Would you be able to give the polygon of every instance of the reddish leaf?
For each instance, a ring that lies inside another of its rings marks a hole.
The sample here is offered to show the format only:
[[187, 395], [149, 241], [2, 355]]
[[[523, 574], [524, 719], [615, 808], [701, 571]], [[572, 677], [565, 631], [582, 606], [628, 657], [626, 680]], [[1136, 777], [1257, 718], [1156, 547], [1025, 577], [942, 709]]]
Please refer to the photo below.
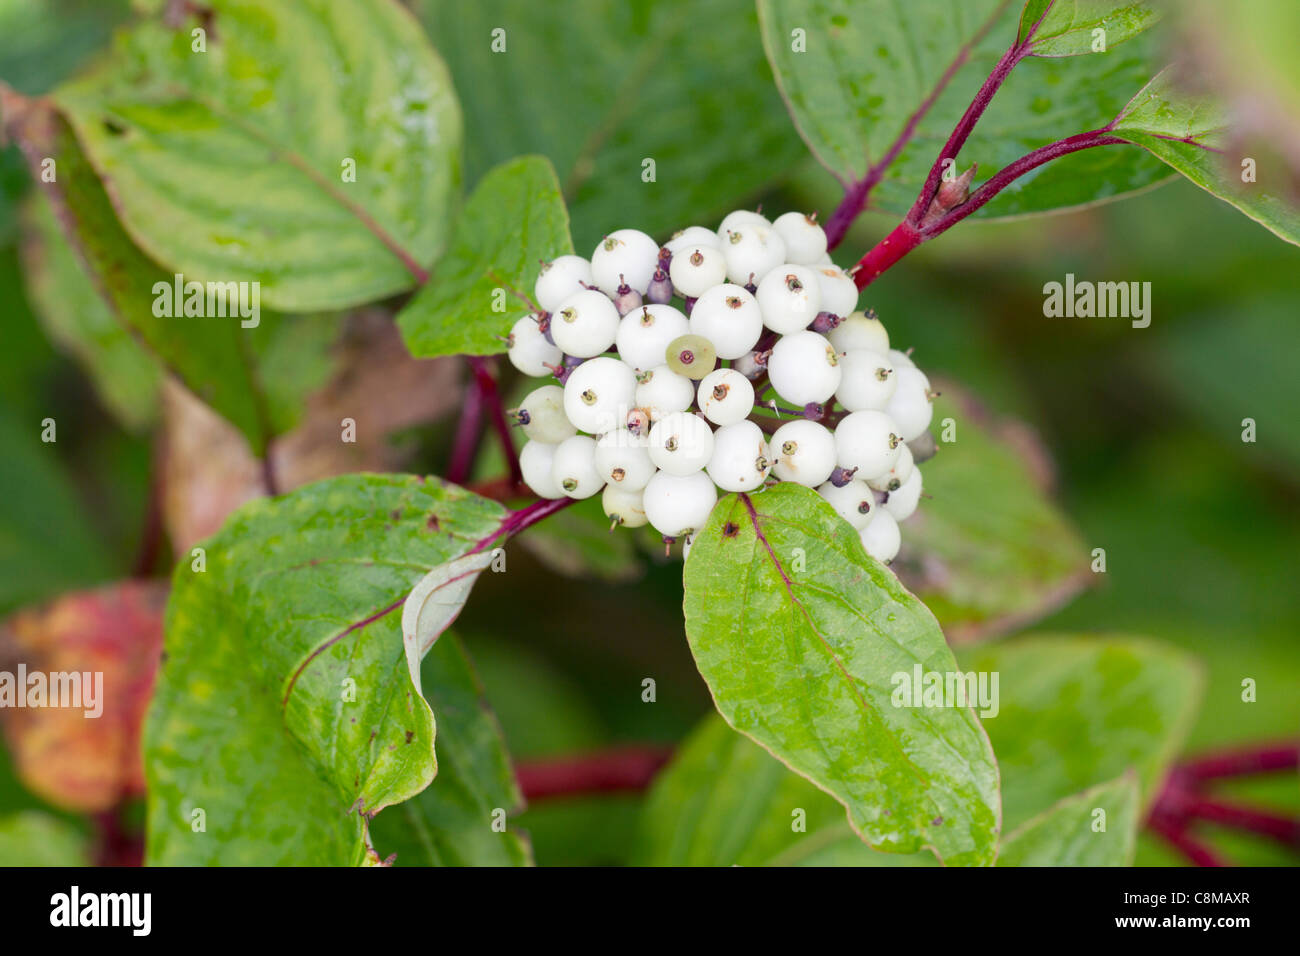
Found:
[[0, 671], [17, 676], [21, 664], [27, 673], [89, 672], [102, 675], [102, 714], [89, 718], [83, 707], [5, 707], [0, 710], [0, 721], [20, 777], [31, 790], [58, 806], [79, 811], [100, 811], [114, 806], [124, 798], [143, 793], [144, 786], [139, 737], [144, 714], [151, 693], [161, 651], [167, 586], [160, 582], [124, 582], [93, 591], [70, 594], [42, 606], [19, 611], [0, 624]]

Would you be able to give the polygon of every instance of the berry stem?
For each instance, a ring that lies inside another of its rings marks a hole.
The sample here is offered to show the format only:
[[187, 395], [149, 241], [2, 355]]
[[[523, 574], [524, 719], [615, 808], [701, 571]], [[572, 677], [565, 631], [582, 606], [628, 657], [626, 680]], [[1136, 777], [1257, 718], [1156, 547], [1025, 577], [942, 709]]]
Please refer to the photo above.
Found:
[[858, 262], [850, 272], [860, 290], [872, 282], [925, 240], [921, 232], [905, 218], [883, 239], [865, 255]]
[[593, 793], [639, 792], [645, 789], [672, 755], [672, 747], [646, 744], [625, 746], [583, 755], [522, 762], [515, 767], [516, 776], [526, 801]]

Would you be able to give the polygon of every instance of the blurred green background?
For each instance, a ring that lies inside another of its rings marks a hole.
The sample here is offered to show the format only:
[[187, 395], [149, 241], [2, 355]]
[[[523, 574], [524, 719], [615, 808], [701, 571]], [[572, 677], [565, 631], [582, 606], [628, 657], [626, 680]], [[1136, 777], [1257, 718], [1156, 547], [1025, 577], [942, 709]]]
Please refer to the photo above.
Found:
[[[1182, 180], [1117, 203], [1017, 223], [969, 223], [920, 250], [867, 291], [862, 302], [877, 309], [899, 347], [913, 346], [926, 369], [968, 385], [993, 411], [1021, 418], [1036, 428], [1057, 463], [1060, 498], [1090, 547], [1106, 548], [1108, 570], [1089, 591], [1034, 629], [1145, 634], [1193, 651], [1207, 667], [1206, 695], [1188, 750], [1300, 733], [1300, 589], [1295, 580], [1300, 550], [1300, 252]], [[678, 741], [711, 706], [681, 633], [679, 563], [653, 564], [642, 581], [609, 585], [558, 578], [516, 547], [509, 576], [485, 575], [458, 626], [481, 671], [516, 760], [567, 753], [625, 741]], [[126, 433], [104, 409], [79, 366], [49, 343], [24, 284], [16, 210], [28, 182], [15, 148], [0, 152], [0, 433], [5, 461], [0, 471], [0, 557], [38, 541], [44, 553], [21, 553], [35, 577], [0, 585], [0, 613], [53, 594], [127, 576], [135, 557], [149, 478], [150, 436]], [[123, 3], [69, 2], [57, 18], [38, 16], [39, 5], [0, 0], [0, 76], [28, 94], [44, 91], [105, 41]], [[541, 864], [619, 862], [630, 845], [638, 797], [540, 803], [523, 817]], [[1048, 319], [1042, 315], [1042, 285], [1069, 272], [1081, 278], [1151, 282], [1153, 303], [1151, 327], [1135, 330], [1123, 319]], [[837, 198], [831, 179], [809, 160], [760, 200], [766, 208], [833, 209]], [[1293, 813], [1300, 811], [1300, 787], [1285, 775], [1228, 790]], [[1214, 843], [1237, 864], [1293, 862], [1265, 841], [1216, 833]], [[868, 214], [853, 229], [835, 258], [847, 265], [894, 224]], [[16, 781], [0, 755], [0, 814], [41, 804]], [[441, 471], [445, 434], [423, 440], [423, 470]], [[1165, 849], [1144, 836], [1138, 863], [1177, 863]], [[39, 444], [39, 422], [49, 415], [60, 422], [57, 445]], [[1242, 418], [1258, 422], [1258, 442], [1242, 443]], [[642, 703], [641, 680], [656, 679], [658, 702]], [[1246, 677], [1258, 684], [1257, 702], [1240, 701]]]

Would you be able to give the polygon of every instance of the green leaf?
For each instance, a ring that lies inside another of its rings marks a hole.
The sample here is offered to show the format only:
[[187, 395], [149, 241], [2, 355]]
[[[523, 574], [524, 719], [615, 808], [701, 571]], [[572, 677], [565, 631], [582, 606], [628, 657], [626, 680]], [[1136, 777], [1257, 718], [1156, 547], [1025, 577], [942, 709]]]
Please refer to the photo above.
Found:
[[837, 847], [840, 865], [885, 865], [905, 857], [877, 853], [861, 842], [845, 820], [843, 808], [836, 800], [788, 768], [748, 738], [735, 732], [717, 714], [707, 717], [678, 750], [671, 764], [658, 775], [642, 809], [634, 865], [664, 866], [797, 865]]
[[[0, 469], [0, 612], [40, 601], [62, 591], [99, 582], [110, 574], [111, 563], [102, 543], [92, 532], [83, 506], [57, 454], [58, 445], [41, 442], [42, 420], [22, 420], [0, 407], [0, 448], [4, 448], [4, 467]], [[55, 420], [56, 436], [66, 423]]]
[[[421, 669], [423, 692], [438, 720], [437, 750], [438, 774], [431, 785], [413, 799], [376, 816], [371, 825], [371, 839], [380, 857], [396, 854], [395, 864], [435, 866], [471, 865], [516, 866], [531, 864], [531, 853], [527, 840], [508, 825], [523, 803], [499, 726], [485, 699], [482, 685], [460, 641], [448, 632], [434, 644]], [[507, 812], [507, 831], [493, 830], [493, 812], [499, 808]]]
[[707, 525], [697, 533], [684, 572], [686, 633], [699, 668], [726, 720], [846, 806], [850, 825], [872, 846], [901, 853], [930, 849], [945, 863], [975, 864], [992, 862], [999, 824], [997, 768], [986, 736], [970, 708], [903, 707], [893, 704], [895, 676], [911, 676], [914, 667], [945, 674], [956, 670], [935, 617], [898, 582], [893, 573], [866, 555], [856, 532], [810, 489], [784, 482], [753, 497], [731, 495], [717, 505]]
[[0, 47], [0, 77], [24, 93], [34, 95], [47, 92], [50, 87], [70, 73], [109, 40], [113, 28], [130, 17], [130, 0], [58, 0], [54, 2], [33, 3], [28, 0], [0, 0], [0, 34], [5, 42]]
[[[288, 311], [335, 309], [381, 298], [413, 287], [444, 244], [460, 181], [461, 116], [446, 68], [403, 6], [391, 0], [214, 0], [190, 13], [177, 30], [151, 20], [120, 36], [113, 55], [91, 74], [59, 89], [55, 96], [100, 175], [112, 185], [112, 196], [127, 230], [144, 251], [168, 270], [195, 280], [259, 282], [264, 305]], [[206, 27], [206, 52], [193, 52], [191, 29]], [[348, 159], [355, 162], [355, 180], [350, 182]]]
[[459, 218], [448, 254], [441, 260], [433, 276], [400, 313], [398, 322], [409, 350], [418, 358], [454, 354], [489, 355], [504, 351], [503, 340], [517, 319], [529, 312], [528, 304], [542, 262], [573, 251], [568, 218], [553, 166], [542, 156], [524, 156], [495, 167], [479, 182]]
[[[204, 543], [206, 570], [186, 560], [176, 570], [168, 609], [165, 654], [145, 732], [150, 861], [162, 864], [353, 864], [363, 861], [367, 816], [420, 793], [435, 776], [434, 716], [408, 665], [398, 617], [410, 591], [430, 571], [465, 554], [500, 526], [502, 507], [437, 480], [395, 475], [355, 475], [317, 482], [282, 498], [257, 500], [235, 512], [218, 534]], [[204, 810], [206, 830], [191, 829], [197, 809]]]
[[[471, 182], [489, 168], [524, 151], [545, 154], [556, 164], [573, 220], [576, 249], [587, 257], [604, 234], [628, 225], [661, 236], [695, 222], [710, 222], [768, 186], [796, 164], [804, 151], [790, 129], [763, 57], [752, 0], [634, 0], [612, 4], [601, 0], [498, 0], [492, 3], [447, 3], [442, 0], [417, 0], [412, 5], [450, 65], [467, 117], [467, 170]], [[504, 30], [505, 52], [493, 52], [494, 30]], [[654, 160], [654, 180], [644, 181], [647, 158]]]
[[1285, 179], [1269, 177], [1267, 169], [1259, 171], [1260, 181], [1248, 183], [1242, 181], [1243, 159], [1229, 144], [1230, 119], [1226, 110], [1211, 98], [1189, 94], [1178, 88], [1172, 70], [1166, 69], [1149, 82], [1121, 112], [1113, 124], [1112, 133], [1147, 150], [1206, 191], [1227, 202], [1289, 243], [1300, 244], [1300, 210], [1294, 202], [1284, 199]]
[[[1128, 774], [1065, 799], [1028, 821], [1005, 838], [998, 859], [998, 866], [1131, 866], [1135, 854], [1140, 805], [1140, 796], [1135, 775]], [[1094, 829], [1104, 821], [1104, 830]]]
[[944, 382], [934, 408], [935, 432], [950, 418], [954, 420], [956, 441], [940, 444], [935, 459], [923, 466], [926, 501], [903, 527], [904, 550], [896, 562], [898, 574], [938, 618], [951, 642], [964, 642], [1019, 628], [1059, 607], [1092, 582], [1088, 553], [1074, 526], [1044, 491], [1042, 476], [1034, 473], [1045, 465], [1031, 456], [1044, 454], [1023, 427], [993, 420], [961, 390]]
[[[844, 182], [863, 179], [903, 143], [872, 193], [872, 207], [904, 215], [913, 205], [942, 144], [969, 105], [974, 94], [1016, 37], [1020, 6], [997, 0], [972, 0], [958, 4], [932, 0], [758, 0], [765, 47], [798, 129], [821, 164]], [[1150, 75], [1148, 43], [1142, 37], [1090, 60], [1036, 59], [1019, 64], [994, 98], [961, 152], [960, 167], [978, 164], [982, 178], [1048, 142], [1105, 124]], [[1148, 186], [1167, 175], [1158, 163], [1134, 150], [1085, 150], [1040, 168], [1011, 186], [974, 215], [994, 217], [1030, 214], [1094, 202]], [[806, 53], [792, 49], [792, 30], [806, 30]], [[933, 104], [918, 118], [913, 136], [905, 135], [911, 121], [933, 95]], [[939, 89], [946, 71], [956, 65], [948, 83]]]
[[997, 757], [1001, 776], [1004, 825], [1009, 832], [1058, 801], [1085, 788], [1113, 779], [1131, 768], [1136, 771], [1144, 803], [1152, 799], [1170, 760], [1175, 756], [1196, 713], [1202, 680], [1200, 668], [1188, 654], [1161, 644], [1133, 638], [1041, 635], [972, 650], [958, 655], [964, 669], [999, 674], [1000, 713], [983, 719]]
[[41, 811], [29, 810], [0, 817], [0, 867], [75, 867], [92, 865], [88, 838], [71, 823]]
[[226, 418], [244, 434], [256, 454], [261, 454], [270, 435], [263, 391], [249, 351], [249, 338], [238, 317], [218, 318], [170, 317], [154, 315], [154, 284], [170, 280], [133, 244], [119, 223], [104, 188], [94, 174], [65, 123], [54, 116], [38, 114], [36, 120], [26, 127], [24, 144], [29, 153], [55, 158], [58, 177], [53, 195], [59, 215], [74, 247], [119, 321], [171, 372], [194, 393]]
[[[1022, 13], [1018, 38], [1023, 43], [1032, 31], [1031, 55], [1043, 57], [1060, 57], [1102, 53], [1148, 29], [1161, 19], [1163, 13], [1147, 0], [1029, 0]], [[1100, 50], [1094, 48], [1098, 38], [1104, 45]], [[1100, 38], [1094, 33], [1098, 30], [1104, 31]]]
[[156, 363], [113, 314], [84, 270], [59, 227], [46, 197], [35, 191], [24, 209], [25, 239], [22, 247], [28, 295], [50, 338], [69, 352], [86, 371], [107, 408], [128, 427], [137, 431], [156, 421], [160, 375]]

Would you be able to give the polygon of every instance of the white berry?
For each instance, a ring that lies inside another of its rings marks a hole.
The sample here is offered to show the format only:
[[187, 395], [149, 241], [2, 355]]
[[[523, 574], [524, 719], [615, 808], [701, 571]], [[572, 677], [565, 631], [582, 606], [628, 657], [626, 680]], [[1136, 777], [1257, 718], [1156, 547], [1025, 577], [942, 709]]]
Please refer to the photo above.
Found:
[[652, 478], [644, 490], [643, 499], [644, 507], [649, 523], [664, 536], [674, 538], [695, 532], [704, 526], [717, 500], [717, 489], [704, 471], [697, 471], [681, 477], [661, 471]]
[[908, 367], [909, 368], [917, 368], [910, 355], [910, 350], [905, 351], [894, 349], [890, 349], [888, 353], [889, 357], [896, 368]]
[[913, 367], [904, 367], [896, 370], [898, 381], [896, 390], [884, 409], [897, 424], [898, 434], [906, 441], [911, 441], [924, 433], [929, 426], [933, 416], [930, 384], [925, 374]]
[[829, 332], [828, 338], [841, 354], [854, 349], [865, 349], [884, 354], [889, 352], [889, 336], [882, 322], [874, 314], [870, 317], [860, 310], [843, 317], [842, 322]]
[[802, 265], [786, 263], [768, 272], [757, 285], [756, 298], [766, 327], [780, 334], [788, 334], [807, 328], [821, 309], [820, 285], [814, 270]]
[[841, 382], [835, 393], [839, 404], [847, 411], [874, 409], [883, 410], [897, 388], [897, 378], [893, 366], [885, 356], [877, 352], [865, 349], [852, 349], [840, 355], [842, 374]]
[[763, 318], [756, 299], [744, 287], [734, 284], [721, 284], [711, 288], [698, 298], [692, 309], [689, 320], [690, 331], [709, 340], [714, 346], [718, 358], [729, 360], [739, 358], [752, 350], [763, 331]]
[[720, 245], [726, 242], [728, 232], [739, 229], [753, 226], [771, 229], [773, 224], [768, 219], [757, 212], [742, 209], [730, 212], [722, 220], [715, 234]]
[[882, 507], [899, 522], [906, 520], [915, 512], [918, 506], [922, 491], [922, 474], [920, 468], [914, 468], [907, 479], [898, 488], [887, 493], [887, 497]]
[[582, 358], [589, 358], [605, 352], [613, 345], [619, 328], [620, 316], [614, 303], [604, 294], [595, 290], [583, 290], [565, 299], [551, 317], [550, 333], [555, 344], [566, 354]]
[[669, 273], [674, 290], [684, 298], [696, 298], [713, 286], [723, 283], [726, 278], [726, 259], [720, 250], [707, 246], [686, 246], [672, 256]]
[[890, 492], [897, 489], [911, 477], [915, 466], [913, 454], [909, 446], [905, 442], [899, 449], [899, 456], [891, 469], [883, 474], [874, 478], [868, 479], [868, 484], [875, 490], [879, 492]]
[[605, 483], [595, 466], [596, 441], [587, 435], [576, 435], [567, 439], [556, 447], [552, 464], [552, 477], [555, 483], [566, 496], [576, 499], [585, 499], [598, 493]]
[[850, 412], [838, 424], [835, 430], [835, 440], [838, 464], [847, 469], [856, 469], [856, 478], [865, 481], [885, 474], [893, 467], [899, 457], [902, 440], [893, 419], [883, 412], [875, 410]]
[[830, 399], [840, 384], [842, 375], [835, 350], [824, 336], [810, 331], [798, 331], [781, 337], [773, 348], [768, 364], [770, 382], [780, 396], [800, 407], [813, 403], [824, 403]]
[[556, 385], [545, 385], [529, 393], [521, 403], [514, 414], [528, 440], [557, 444], [576, 433], [576, 428], [569, 420], [564, 409], [564, 389]]
[[583, 289], [594, 284], [593, 276], [590, 262], [577, 255], [567, 254], [543, 264], [534, 288], [535, 297], [539, 306], [547, 312], [554, 312], [565, 299]]
[[773, 224], [775, 230], [782, 238], [786, 245], [788, 262], [807, 265], [817, 264], [827, 252], [827, 238], [823, 229], [811, 218], [801, 213], [792, 211], [779, 216]]
[[712, 456], [714, 445], [714, 434], [705, 420], [691, 413], [679, 411], [668, 415], [652, 426], [649, 436], [649, 454], [654, 464], [667, 473], [678, 476], [688, 475], [705, 467]]
[[755, 395], [753, 386], [749, 379], [734, 369], [722, 368], [709, 373], [699, 384], [697, 395], [698, 407], [708, 420], [719, 426], [726, 426], [745, 420], [753, 409]]
[[624, 427], [606, 433], [597, 442], [594, 460], [595, 466], [602, 480], [610, 484], [628, 490], [638, 490], [643, 488], [656, 471], [648, 452], [648, 441], [646, 436], [634, 436]]
[[601, 356], [587, 361], [572, 371], [564, 387], [564, 406], [566, 415], [578, 430], [592, 434], [603, 434], [625, 423], [628, 412], [633, 406], [637, 384], [635, 374], [627, 365], [616, 359]]
[[773, 471], [779, 479], [798, 483], [810, 487], [816, 487], [828, 479], [836, 464], [835, 436], [826, 427], [817, 422], [801, 419], [782, 424], [769, 439], [770, 452], [774, 460]]
[[606, 516], [612, 518], [620, 527], [635, 528], [647, 525], [642, 489], [631, 490], [610, 484], [605, 487], [602, 493], [602, 506]]
[[821, 309], [842, 317], [851, 314], [857, 307], [859, 292], [853, 279], [837, 266], [817, 266], [814, 271], [818, 277], [822, 299]]
[[829, 481], [818, 487], [818, 492], [834, 509], [842, 517], [856, 529], [862, 529], [872, 522], [878, 510], [874, 493], [864, 480], [854, 479], [839, 488]]
[[727, 263], [727, 278], [734, 283], [745, 285], [751, 282], [757, 283], [770, 271], [786, 261], [785, 243], [772, 228], [754, 224], [731, 229], [725, 233], [721, 247]]
[[621, 360], [636, 369], [650, 369], [664, 363], [667, 347], [675, 339], [689, 332], [688, 320], [682, 312], [672, 306], [664, 304], [650, 304], [634, 310], [622, 318], [617, 332], [615, 344]]
[[644, 295], [657, 267], [659, 248], [658, 244], [646, 233], [632, 229], [622, 229], [608, 234], [598, 245], [592, 255], [591, 262], [594, 284], [609, 297], [617, 295], [618, 287], [625, 282], [632, 289]]
[[720, 428], [714, 433], [713, 452], [707, 465], [707, 473], [716, 485], [724, 491], [741, 492], [753, 490], [763, 484], [771, 468], [768, 447], [762, 431], [756, 423], [748, 421], [740, 421]]
[[867, 553], [872, 557], [885, 564], [889, 564], [897, 556], [901, 543], [901, 534], [897, 522], [891, 514], [881, 508], [869, 525], [859, 531], [860, 540]]
[[717, 249], [721, 248], [721, 241], [717, 232], [702, 226], [689, 226], [673, 235], [664, 247], [674, 256], [683, 249], [689, 246], [705, 246]]
[[695, 383], [690, 379], [675, 372], [667, 364], [661, 364], [642, 373], [635, 391], [635, 406], [645, 411], [653, 423], [659, 421], [673, 413], [686, 411], [695, 399]]
[[563, 490], [555, 483], [552, 473], [553, 461], [557, 445], [535, 441], [527, 441], [519, 452], [520, 468], [524, 481], [531, 490], [541, 498], [557, 499], [565, 496]]
[[547, 340], [541, 331], [536, 317], [529, 315], [518, 320], [512, 327], [508, 340], [508, 357], [512, 365], [523, 374], [532, 377], [542, 377], [551, 374], [550, 366], [558, 366], [563, 358], [563, 352], [558, 346]]

